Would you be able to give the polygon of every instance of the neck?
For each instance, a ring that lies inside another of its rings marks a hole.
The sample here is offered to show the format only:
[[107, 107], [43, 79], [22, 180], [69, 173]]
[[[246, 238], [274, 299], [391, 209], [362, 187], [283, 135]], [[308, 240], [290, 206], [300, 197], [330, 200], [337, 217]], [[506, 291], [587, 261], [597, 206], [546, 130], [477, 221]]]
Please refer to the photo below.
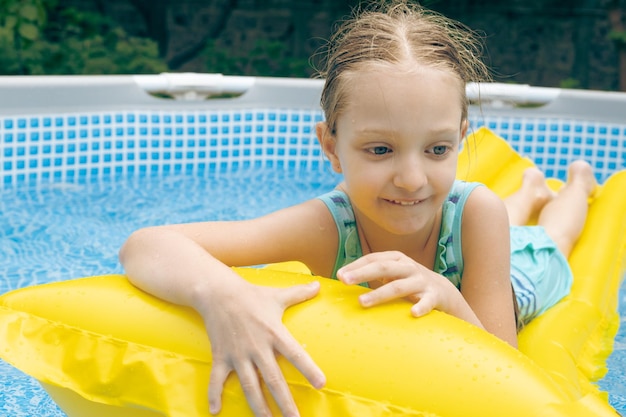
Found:
[[360, 218], [356, 212], [359, 237], [362, 249], [364, 255], [375, 252], [394, 251], [399, 251], [432, 270], [434, 266], [434, 260], [440, 231], [441, 217], [441, 210], [439, 210], [423, 229], [416, 233], [408, 235], [401, 235], [390, 233], [365, 219]]

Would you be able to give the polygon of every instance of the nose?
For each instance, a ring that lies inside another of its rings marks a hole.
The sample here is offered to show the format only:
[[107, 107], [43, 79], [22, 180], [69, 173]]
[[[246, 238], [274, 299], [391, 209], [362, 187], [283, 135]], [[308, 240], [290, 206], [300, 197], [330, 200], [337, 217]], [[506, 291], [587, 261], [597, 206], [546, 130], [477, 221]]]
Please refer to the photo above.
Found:
[[427, 183], [426, 167], [423, 161], [416, 157], [407, 157], [396, 161], [393, 183], [397, 187], [411, 192], [416, 191], [422, 187]]

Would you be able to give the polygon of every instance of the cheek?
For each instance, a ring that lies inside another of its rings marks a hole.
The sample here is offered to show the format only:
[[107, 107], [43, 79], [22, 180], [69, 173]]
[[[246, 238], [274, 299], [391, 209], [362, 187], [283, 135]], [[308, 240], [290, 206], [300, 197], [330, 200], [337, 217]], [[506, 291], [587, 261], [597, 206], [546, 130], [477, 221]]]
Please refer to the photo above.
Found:
[[384, 164], [378, 163], [365, 163], [361, 160], [346, 160], [344, 167], [344, 176], [349, 175], [355, 180], [362, 183], [373, 182], [379, 182], [385, 178], [386, 178]]
[[380, 167], [375, 164], [369, 165], [371, 164], [356, 163], [353, 161], [348, 160], [346, 161], [342, 161], [343, 175], [346, 185], [351, 191], [360, 194], [376, 193], [377, 191], [388, 178], [380, 169]]
[[431, 181], [435, 181], [442, 187], [446, 187], [451, 188], [456, 178], [457, 164], [457, 158], [451, 158], [443, 164], [441, 163], [437, 164], [437, 165], [431, 176]]

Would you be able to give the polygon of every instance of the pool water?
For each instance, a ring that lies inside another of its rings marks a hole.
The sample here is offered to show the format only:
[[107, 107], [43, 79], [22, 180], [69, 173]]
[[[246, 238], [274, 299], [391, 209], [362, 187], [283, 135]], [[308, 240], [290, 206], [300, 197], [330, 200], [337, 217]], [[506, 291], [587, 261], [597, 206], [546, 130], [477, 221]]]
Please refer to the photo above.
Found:
[[[31, 285], [86, 276], [123, 272], [117, 258], [117, 251], [129, 234], [136, 229], [150, 225], [208, 220], [240, 219], [254, 217], [312, 198], [333, 188], [338, 178], [330, 172], [273, 170], [233, 173], [226, 176], [216, 174], [210, 177], [196, 175], [138, 176], [122, 179], [103, 179], [63, 184], [13, 185], [0, 190], [0, 293]], [[64, 417], [63, 413], [33, 379], [0, 360], [0, 415], [15, 417]], [[599, 384], [602, 389], [608, 391], [611, 404], [622, 414], [626, 414], [626, 377], [622, 372], [626, 367], [626, 283], [620, 290], [621, 328], [615, 342], [615, 350], [608, 362], [609, 373]]]

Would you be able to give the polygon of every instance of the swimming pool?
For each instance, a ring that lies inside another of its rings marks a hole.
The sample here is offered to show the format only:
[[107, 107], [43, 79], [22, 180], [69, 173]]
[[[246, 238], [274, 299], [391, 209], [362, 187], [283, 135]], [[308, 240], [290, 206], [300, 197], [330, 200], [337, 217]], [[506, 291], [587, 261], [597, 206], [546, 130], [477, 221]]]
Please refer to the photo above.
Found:
[[[313, 126], [322, 116], [317, 106], [320, 82], [305, 80], [237, 79], [246, 93], [239, 99], [193, 102], [157, 100], [145, 94], [131, 77], [115, 77], [94, 87], [82, 79], [70, 85], [59, 85], [55, 79], [46, 85], [0, 85], [2, 92], [4, 109], [0, 109], [0, 292], [43, 282], [121, 271], [117, 261], [117, 249], [132, 230], [146, 225], [217, 218], [227, 219], [249, 217], [315, 196], [333, 187], [337, 179], [323, 160], [315, 141]], [[472, 108], [472, 125], [486, 125], [507, 139], [517, 150], [533, 159], [548, 175], [563, 178], [569, 160], [584, 157], [594, 165], [600, 182], [614, 171], [626, 168], [626, 125], [620, 116], [626, 113], [626, 98], [622, 95], [545, 89], [514, 91], [525, 107], [507, 107], [510, 94], [504, 88], [485, 96], [482, 109]], [[63, 416], [34, 381], [7, 365], [0, 362], [0, 412], [13, 416]], [[626, 368], [626, 333], [622, 325], [609, 364], [609, 374], [599, 385], [609, 392], [611, 404], [622, 413], [626, 412], [626, 380], [621, 371]], [[623, 285], [620, 294], [622, 324], [626, 317], [626, 290]]]

